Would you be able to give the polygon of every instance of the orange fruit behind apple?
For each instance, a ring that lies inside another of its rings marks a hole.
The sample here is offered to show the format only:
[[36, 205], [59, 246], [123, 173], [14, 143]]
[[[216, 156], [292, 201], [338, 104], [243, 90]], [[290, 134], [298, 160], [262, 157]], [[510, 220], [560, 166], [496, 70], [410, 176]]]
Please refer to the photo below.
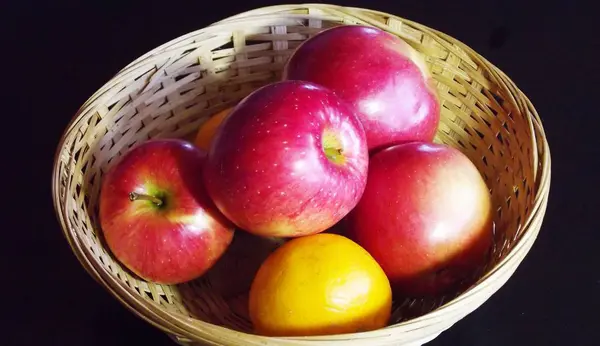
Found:
[[321, 335], [357, 332], [373, 330], [386, 326], [391, 314], [392, 294], [389, 282], [382, 269], [369, 253], [357, 244], [344, 236], [326, 233], [313, 235], [292, 239], [277, 249], [263, 262], [254, 279], [249, 294], [249, 310], [250, 318], [258, 334], [270, 336], [298, 336]]
[[194, 144], [198, 147], [207, 151], [209, 150], [211, 142], [214, 137], [216, 132], [224, 119], [229, 115], [233, 107], [230, 107], [217, 113], [212, 116], [205, 122], [201, 125], [196, 135], [194, 140]]

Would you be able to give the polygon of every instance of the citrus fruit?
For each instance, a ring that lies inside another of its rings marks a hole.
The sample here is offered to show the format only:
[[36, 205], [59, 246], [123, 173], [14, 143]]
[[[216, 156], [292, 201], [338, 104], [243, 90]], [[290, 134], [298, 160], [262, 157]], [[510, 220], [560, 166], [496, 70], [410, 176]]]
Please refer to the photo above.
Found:
[[194, 144], [200, 148], [208, 151], [212, 140], [221, 123], [231, 111], [233, 107], [230, 107], [219, 112], [215, 114], [202, 124], [199, 129], [194, 140]]
[[268, 336], [298, 336], [327, 335], [367, 331], [386, 327], [391, 314], [392, 295], [389, 281], [382, 269], [369, 253], [353, 241], [341, 235], [326, 233], [318, 234], [292, 239], [277, 249], [263, 262], [252, 283], [249, 296], [249, 313], [256, 332]]

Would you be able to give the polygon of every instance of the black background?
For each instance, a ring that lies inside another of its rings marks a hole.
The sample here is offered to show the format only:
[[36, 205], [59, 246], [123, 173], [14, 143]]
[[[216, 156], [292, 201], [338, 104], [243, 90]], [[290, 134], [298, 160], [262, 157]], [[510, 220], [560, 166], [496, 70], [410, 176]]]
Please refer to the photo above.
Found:
[[[4, 1], [0, 4], [3, 72], [2, 93], [3, 145], [5, 153], [2, 163], [5, 215], [10, 217], [2, 226], [2, 285], [3, 345], [173, 345], [166, 336], [125, 309], [88, 276], [75, 259], [62, 235], [53, 211], [50, 192], [50, 181], [54, 152], [63, 129], [81, 104], [121, 68], [142, 54], [165, 42], [230, 15], [276, 2], [248, 0], [237, 6], [225, 1], [123, 1], [116, 3], [89, 1]], [[366, 7], [396, 14], [442, 31], [466, 43], [506, 72], [531, 99], [542, 117], [552, 152], [552, 188], [546, 218], [536, 244], [509, 282], [480, 308], [444, 333], [429, 345], [581, 345], [600, 345], [600, 229], [594, 217], [598, 215], [598, 149], [596, 129], [600, 115], [597, 105], [600, 77], [597, 60], [599, 51], [598, 13], [584, 6], [583, 1], [500, 1], [418, 0], [372, 1], [345, 1], [345, 5]]]

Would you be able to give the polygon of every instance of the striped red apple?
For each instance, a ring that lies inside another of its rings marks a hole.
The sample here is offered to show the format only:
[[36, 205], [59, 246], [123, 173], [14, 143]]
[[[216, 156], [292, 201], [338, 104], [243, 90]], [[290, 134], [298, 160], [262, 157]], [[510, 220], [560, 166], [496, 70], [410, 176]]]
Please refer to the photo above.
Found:
[[212, 143], [205, 169], [205, 183], [211, 197], [220, 211], [240, 228], [259, 236], [296, 237], [322, 232], [340, 221], [358, 202], [365, 186], [368, 166], [368, 151], [364, 130], [353, 108], [324, 87], [304, 81], [283, 81], [270, 84], [256, 90], [238, 104], [220, 126]]
[[460, 150], [441, 144], [413, 142], [387, 148], [371, 156], [367, 185], [361, 200], [345, 221], [346, 230], [350, 237], [366, 249], [380, 264], [388, 276], [396, 294], [413, 297], [434, 296], [455, 289], [484, 263], [492, 242], [492, 206], [490, 192], [475, 165]]
[[132, 148], [109, 170], [103, 179], [100, 198], [100, 222], [105, 240], [113, 254], [123, 265], [143, 279], [165, 284], [176, 284], [192, 280], [201, 276], [214, 265], [231, 243], [234, 233], [234, 225], [221, 214], [208, 196], [201, 177], [207, 154], [187, 141], [172, 139], [157, 139], [147, 141]]
[[422, 56], [403, 40], [389, 33], [373, 27], [358, 25], [343, 25], [325, 30], [305, 41], [298, 47], [286, 63], [283, 74], [284, 80], [303, 80], [313, 82], [330, 89], [355, 108], [365, 129], [369, 150], [373, 152], [394, 144], [413, 141], [431, 141], [436, 133], [440, 117], [440, 106], [438, 96], [429, 71]]

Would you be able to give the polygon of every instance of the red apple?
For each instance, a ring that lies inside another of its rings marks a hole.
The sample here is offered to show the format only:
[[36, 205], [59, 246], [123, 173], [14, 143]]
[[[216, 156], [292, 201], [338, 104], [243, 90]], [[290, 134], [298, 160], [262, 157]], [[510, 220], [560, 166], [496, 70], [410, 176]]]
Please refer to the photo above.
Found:
[[211, 268], [228, 247], [234, 235], [234, 225], [221, 215], [208, 196], [203, 184], [202, 173], [207, 154], [186, 141], [174, 139], [148, 140], [132, 148], [109, 170], [103, 181], [100, 200], [100, 223], [107, 244], [114, 255], [123, 265], [145, 280], [166, 284], [177, 284], [197, 278]]
[[456, 288], [472, 275], [485, 261], [493, 237], [491, 196], [485, 182], [475, 166], [463, 153], [451, 147], [439, 144], [414, 142], [390, 147], [371, 156], [367, 186], [359, 203], [346, 219], [345, 224], [349, 236], [371, 253], [387, 274], [396, 293], [413, 297], [422, 297], [440, 294]]
[[421, 55], [400, 38], [373, 27], [354, 25], [344, 25], [325, 30], [302, 43], [288, 60], [284, 69], [283, 79], [306, 80], [325, 86], [353, 105], [357, 109], [366, 133], [370, 152], [395, 144], [412, 141], [431, 141], [436, 133], [440, 117], [440, 106], [433, 81]]
[[368, 165], [368, 153], [364, 130], [353, 109], [326, 88], [308, 82], [298, 81], [285, 81], [270, 84], [256, 90], [239, 103], [221, 125], [213, 140], [205, 169], [205, 181], [209, 194], [222, 213], [240, 228], [259, 236], [294, 237], [322, 232], [340, 220], [356, 205], [365, 187]]

